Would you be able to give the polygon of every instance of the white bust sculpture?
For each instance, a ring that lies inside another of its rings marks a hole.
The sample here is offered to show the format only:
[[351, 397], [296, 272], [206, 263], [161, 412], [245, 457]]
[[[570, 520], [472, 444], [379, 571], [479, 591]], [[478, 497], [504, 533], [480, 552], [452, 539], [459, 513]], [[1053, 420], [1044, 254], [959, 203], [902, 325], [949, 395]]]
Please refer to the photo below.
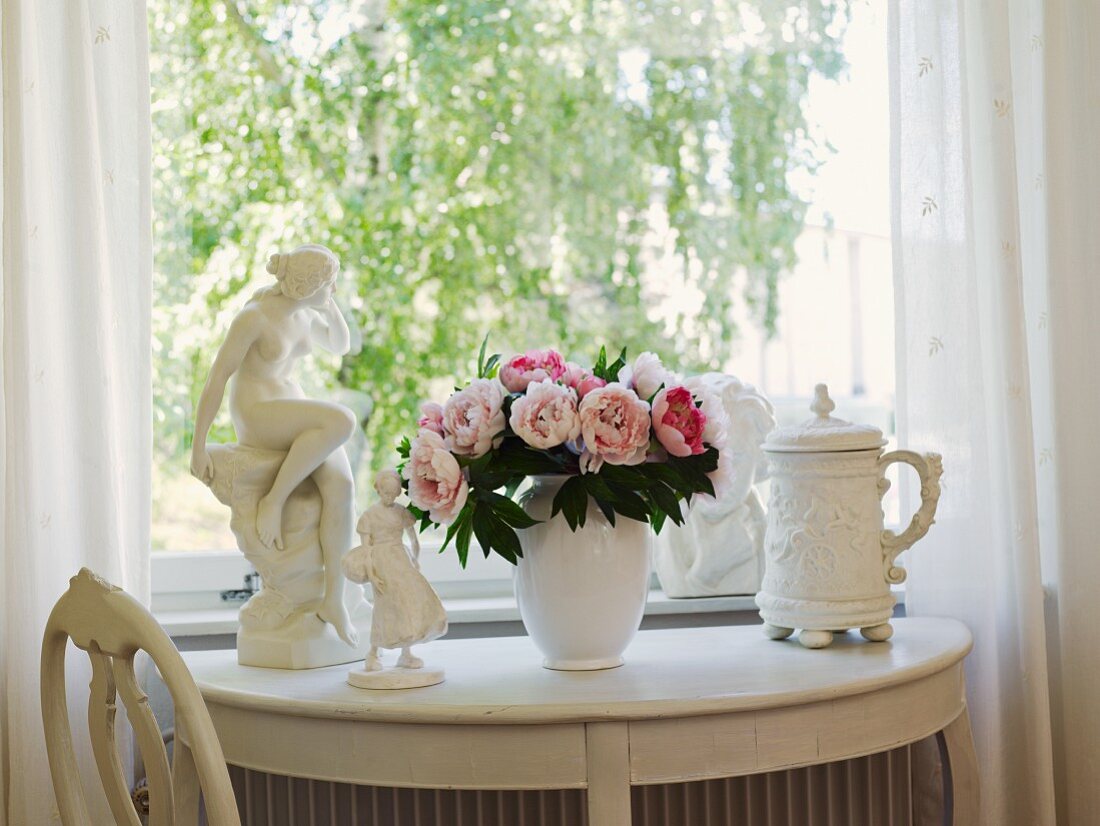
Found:
[[751, 385], [727, 374], [708, 373], [696, 379], [720, 398], [729, 421], [726, 450], [730, 452], [732, 484], [718, 500], [697, 496], [687, 511], [683, 527], [668, 523], [655, 542], [655, 566], [663, 589], [669, 597], [694, 597], [757, 593], [764, 572], [763, 547], [766, 515], [754, 485], [767, 477], [767, 464], [761, 446], [765, 437], [775, 426], [774, 410], [770, 402]]
[[[307, 398], [294, 377], [295, 364], [317, 344], [339, 356], [349, 351], [350, 331], [332, 296], [340, 262], [328, 248], [311, 244], [271, 256], [267, 268], [277, 282], [256, 292], [234, 319], [216, 357], [198, 403], [190, 470], [233, 510], [232, 526], [242, 551], [259, 570], [264, 589], [242, 609], [239, 654], [241, 663], [282, 667], [310, 667], [357, 659], [358, 633], [356, 625], [368, 611], [359, 588], [347, 588], [339, 560], [352, 544], [354, 489], [351, 469], [343, 446], [358, 425], [353, 413], [336, 403]], [[239, 444], [207, 447], [207, 434], [229, 386], [229, 409]], [[323, 623], [330, 625], [340, 640], [322, 641]], [[264, 635], [255, 647], [247, 637], [250, 631]], [[279, 642], [291, 646], [280, 654], [272, 646]]]
[[[374, 486], [381, 500], [364, 511], [357, 528], [362, 543], [343, 559], [343, 570], [351, 581], [372, 583], [374, 607], [370, 636], [370, 649], [361, 670], [352, 670], [347, 680], [352, 685], [365, 688], [405, 688], [431, 685], [443, 681], [444, 675], [441, 669], [424, 669], [424, 662], [412, 653], [412, 645], [428, 642], [445, 634], [448, 626], [445, 612], [439, 598], [419, 569], [419, 543], [412, 514], [394, 501], [402, 490], [400, 478], [395, 470], [385, 470], [376, 475]], [[379, 657], [379, 649], [398, 649], [402, 649], [394, 669], [384, 669]], [[406, 535], [409, 540], [409, 548], [403, 543]]]

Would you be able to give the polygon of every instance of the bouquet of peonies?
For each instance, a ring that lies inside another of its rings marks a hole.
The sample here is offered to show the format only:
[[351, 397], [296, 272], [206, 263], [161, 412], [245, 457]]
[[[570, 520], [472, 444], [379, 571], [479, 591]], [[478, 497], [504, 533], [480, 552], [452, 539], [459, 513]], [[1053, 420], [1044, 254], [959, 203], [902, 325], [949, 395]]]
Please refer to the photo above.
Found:
[[444, 549], [453, 539], [464, 567], [471, 538], [476, 538], [486, 556], [493, 550], [514, 564], [522, 554], [515, 530], [537, 524], [511, 497], [527, 477], [551, 474], [569, 476], [553, 500], [552, 517], [560, 512], [574, 531], [585, 524], [589, 498], [613, 526], [618, 516], [650, 523], [659, 533], [667, 517], [682, 524], [682, 503], [697, 494], [714, 496], [727, 463], [721, 453], [727, 423], [720, 400], [666, 369], [656, 355], [646, 352], [628, 365], [625, 350], [610, 364], [603, 348], [591, 370], [567, 361], [553, 349], [527, 351], [502, 363], [499, 354], [486, 358], [485, 342], [478, 357], [478, 377], [455, 392], [444, 404], [424, 403], [417, 437], [401, 441], [399, 468], [421, 531], [432, 525], [449, 525]]

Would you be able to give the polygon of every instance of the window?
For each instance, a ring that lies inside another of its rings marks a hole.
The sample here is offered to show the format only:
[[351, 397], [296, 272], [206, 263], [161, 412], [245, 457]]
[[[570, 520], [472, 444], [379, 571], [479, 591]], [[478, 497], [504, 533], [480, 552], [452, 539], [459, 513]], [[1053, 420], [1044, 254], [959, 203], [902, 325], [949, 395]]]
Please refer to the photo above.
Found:
[[[154, 551], [186, 552], [233, 549], [226, 511], [187, 472], [194, 403], [224, 329], [253, 290], [270, 279], [263, 267], [268, 253], [311, 240], [331, 246], [344, 263], [338, 295], [357, 339], [343, 360], [316, 356], [300, 376], [308, 391], [344, 402], [367, 423], [350, 446], [364, 505], [371, 471], [393, 463], [396, 439], [413, 428], [419, 400], [444, 396], [457, 378], [468, 376], [482, 336], [503, 351], [550, 343], [589, 361], [600, 343], [657, 352], [689, 373], [722, 368], [755, 383], [773, 398], [783, 421], [802, 418], [814, 382], [828, 379], [844, 413], [892, 428], [893, 358], [888, 206], [885, 10], [866, 3], [676, 0], [515, 2], [319, 0], [150, 0], [154, 135], [155, 279], [155, 386]], [[454, 557], [432, 561], [438, 579], [459, 579]], [[224, 409], [210, 441], [234, 439]], [[493, 561], [468, 578], [506, 576]]]

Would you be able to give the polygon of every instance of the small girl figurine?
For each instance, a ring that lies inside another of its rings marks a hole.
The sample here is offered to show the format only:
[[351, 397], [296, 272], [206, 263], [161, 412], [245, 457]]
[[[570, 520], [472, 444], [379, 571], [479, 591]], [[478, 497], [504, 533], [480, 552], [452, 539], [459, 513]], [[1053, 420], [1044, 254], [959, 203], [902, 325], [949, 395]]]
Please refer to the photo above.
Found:
[[[373, 616], [371, 630], [371, 647], [364, 663], [364, 672], [379, 672], [383, 668], [378, 655], [379, 649], [403, 649], [396, 666], [405, 669], [421, 669], [424, 662], [412, 654], [411, 646], [433, 640], [446, 633], [448, 625], [446, 615], [440, 600], [419, 569], [419, 543], [415, 528], [415, 520], [410, 511], [394, 502], [402, 490], [399, 474], [393, 470], [383, 470], [375, 476], [374, 487], [382, 500], [370, 506], [362, 515], [356, 527], [362, 543], [342, 560], [342, 567], [346, 578], [358, 583], [370, 582], [373, 587]], [[409, 536], [411, 553], [402, 540], [405, 533]], [[377, 684], [366, 687], [403, 687], [407, 686]]]

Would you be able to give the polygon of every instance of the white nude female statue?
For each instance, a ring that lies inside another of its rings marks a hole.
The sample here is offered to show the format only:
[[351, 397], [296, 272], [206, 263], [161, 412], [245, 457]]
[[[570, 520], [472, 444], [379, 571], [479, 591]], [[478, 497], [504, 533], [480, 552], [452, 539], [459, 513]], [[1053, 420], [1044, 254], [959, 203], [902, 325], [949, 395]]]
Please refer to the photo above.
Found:
[[[442, 670], [409, 672], [422, 669], [424, 664], [410, 649], [414, 645], [431, 641], [446, 633], [448, 625], [444, 608], [431, 586], [419, 570], [419, 543], [412, 514], [394, 501], [403, 489], [399, 476], [395, 470], [383, 470], [376, 475], [374, 486], [381, 501], [369, 507], [356, 525], [362, 544], [343, 559], [343, 571], [352, 582], [371, 582], [374, 591], [370, 647], [362, 670], [352, 672], [348, 679], [352, 685], [371, 688], [403, 688], [429, 685], [443, 681]], [[404, 672], [384, 672], [379, 657], [379, 648], [402, 650], [396, 667]], [[407, 536], [411, 547], [406, 547], [403, 540]]]
[[344, 602], [344, 581], [339, 563], [351, 540], [354, 512], [352, 472], [343, 446], [358, 425], [352, 412], [337, 404], [307, 398], [292, 374], [299, 359], [311, 352], [314, 343], [339, 356], [349, 352], [350, 331], [332, 296], [340, 266], [337, 257], [325, 246], [309, 244], [271, 257], [266, 270], [277, 278], [275, 284], [257, 291], [232, 322], [198, 401], [190, 472], [210, 486], [214, 476], [214, 465], [205, 440], [229, 384], [229, 409], [240, 446], [286, 453], [271, 488], [257, 503], [255, 528], [260, 541], [269, 548], [283, 549], [283, 506], [297, 486], [311, 476], [322, 498], [319, 531], [325, 590], [317, 615], [332, 626], [347, 645], [356, 646], [359, 639]]

